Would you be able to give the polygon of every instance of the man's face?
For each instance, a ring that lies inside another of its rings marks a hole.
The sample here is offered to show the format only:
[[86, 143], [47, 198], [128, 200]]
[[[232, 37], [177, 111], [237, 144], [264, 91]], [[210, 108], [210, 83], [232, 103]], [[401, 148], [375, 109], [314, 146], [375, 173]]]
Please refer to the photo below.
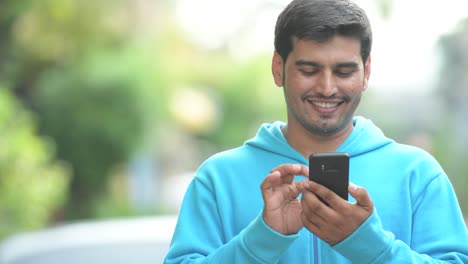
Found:
[[280, 56], [275, 51], [272, 67], [275, 83], [279, 86], [283, 86], [288, 112], [288, 126], [301, 126], [311, 133], [320, 136], [326, 136], [333, 135], [352, 125], [352, 118], [361, 98], [361, 94], [366, 88], [370, 73], [370, 57], [364, 66], [360, 52], [360, 42], [353, 38], [336, 36], [326, 42], [321, 43], [309, 40], [293, 39], [293, 49], [284, 64]]

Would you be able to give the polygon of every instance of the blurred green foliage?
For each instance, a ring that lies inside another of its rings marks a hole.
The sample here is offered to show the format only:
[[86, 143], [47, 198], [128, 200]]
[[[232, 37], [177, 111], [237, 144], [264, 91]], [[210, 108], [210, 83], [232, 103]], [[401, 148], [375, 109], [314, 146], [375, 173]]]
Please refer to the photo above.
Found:
[[[209, 155], [217, 151], [236, 146], [253, 136], [260, 123], [286, 119], [282, 90], [273, 84], [269, 67], [271, 54], [244, 59], [233, 58], [225, 48], [208, 50], [191, 43], [169, 15], [171, 6], [168, 1], [154, 1], [150, 23], [146, 23], [144, 13], [138, 11], [138, 4], [152, 1], [110, 0], [22, 0], [0, 0], [0, 82], [9, 87], [20, 101], [36, 114], [39, 134], [47, 136], [55, 144], [57, 159], [65, 161], [70, 165], [71, 176], [68, 187], [67, 202], [62, 209], [62, 220], [135, 214], [130, 203], [124, 199], [128, 163], [137, 151], [155, 151], [160, 167], [183, 167], [187, 170], [193, 170]], [[459, 196], [466, 197], [464, 177], [468, 168], [459, 165], [465, 162], [454, 162], [445, 154], [453, 152], [454, 142], [450, 141], [450, 135], [441, 131], [438, 135], [434, 151], [450, 175], [455, 175]], [[369, 92], [360, 109], [369, 110], [388, 135], [397, 139], [404, 138], [404, 130], [393, 115], [374, 100]], [[177, 143], [164, 137], [164, 131], [172, 135], [181, 132], [195, 142], [204, 142], [198, 146], [198, 152], [182, 161], [182, 157], [188, 149], [176, 149]], [[382, 16], [388, 18], [392, 12], [392, 0], [378, 0], [378, 6]], [[40, 199], [29, 194], [29, 189], [17, 189], [24, 199], [35, 205]], [[20, 149], [24, 155], [34, 149], [35, 143], [28, 143]], [[175, 155], [177, 163], [162, 164], [166, 155]], [[17, 208], [24, 206], [3, 198], [0, 203]], [[44, 215], [55, 213], [54, 206], [44, 207]], [[49, 163], [55, 164], [51, 150], [47, 150]], [[61, 193], [66, 188], [57, 183], [56, 192]], [[57, 194], [56, 205], [60, 205], [64, 198]], [[36, 226], [43, 225], [41, 218], [32, 218], [37, 220]], [[0, 221], [11, 221], [1, 214]], [[468, 204], [462, 202], [466, 213]], [[8, 153], [1, 148], [0, 155]], [[449, 127], [453, 120], [446, 120]], [[210, 146], [203, 153], [203, 146]], [[51, 165], [51, 174], [56, 169]], [[27, 166], [35, 166], [33, 161]], [[164, 153], [169, 149], [172, 153]]]
[[[220, 58], [217, 54], [208, 52], [198, 53], [194, 50], [189, 58], [195, 61], [206, 61], [202, 64], [189, 64], [184, 71], [194, 73], [191, 76], [183, 73], [176, 75], [175, 79], [180, 81], [168, 95], [169, 99], [176, 89], [182, 89], [186, 87], [193, 87], [210, 97], [216, 102], [218, 107], [217, 111], [221, 115], [215, 128], [210, 131], [201, 132], [193, 131], [194, 136], [210, 141], [219, 150], [237, 146], [254, 135], [262, 122], [272, 122], [279, 119], [285, 120], [284, 103], [282, 88], [275, 86], [271, 79], [269, 68], [264, 66], [270, 63], [271, 57], [261, 55], [242, 62], [236, 61], [226, 55]], [[174, 65], [184, 65], [183, 61], [174, 63]]]
[[116, 165], [127, 161], [130, 153], [132, 153], [139, 142], [142, 129], [142, 112], [139, 108], [140, 99], [137, 92], [131, 89], [133, 83], [125, 78], [129, 76], [115, 74], [106, 77], [102, 70], [107, 68], [100, 64], [92, 74], [81, 73], [77, 68], [51, 70], [42, 76], [38, 84], [38, 94], [35, 99], [38, 112], [41, 117], [41, 126], [44, 132], [55, 140], [59, 157], [72, 163], [74, 177], [71, 183], [71, 196], [66, 216], [74, 218], [92, 215], [92, 203], [101, 195], [105, 195], [110, 170]]
[[439, 76], [439, 81], [437, 85], [437, 96], [439, 96], [444, 106], [444, 120], [439, 121], [439, 128], [436, 140], [437, 147], [436, 152], [437, 157], [445, 167], [448, 174], [451, 178], [463, 211], [467, 216], [468, 212], [468, 164], [466, 161], [466, 151], [468, 147], [468, 125], [467, 121], [468, 111], [468, 106], [466, 103], [468, 96], [468, 53], [466, 47], [468, 47], [468, 17], [460, 22], [454, 31], [441, 37], [438, 43], [442, 57]]
[[[0, 59], [0, 82], [7, 84], [24, 104], [37, 113], [40, 133], [49, 137], [56, 143], [58, 159], [67, 161], [70, 165], [73, 176], [70, 182], [68, 200], [61, 216], [65, 219], [92, 217], [94, 204], [102, 196], [106, 196], [107, 184], [112, 168], [128, 161], [141, 142], [144, 127], [145, 115], [150, 97], [142, 94], [144, 83], [137, 78], [141, 77], [141, 72], [148, 73], [143, 65], [131, 68], [146, 58], [126, 39], [129, 28], [129, 16], [117, 16], [125, 6], [125, 1], [91, 1], [57, 0], [23, 1], [5, 0], [0, 2], [2, 25], [0, 33], [0, 46], [4, 47]], [[135, 51], [129, 56], [129, 50]]]
[[37, 135], [37, 126], [30, 112], [24, 109], [21, 105], [9, 92], [6, 88], [0, 87], [0, 144], [1, 148], [0, 155], [0, 239], [15, 232], [29, 230], [46, 226], [57, 211], [65, 202], [69, 173], [68, 166], [54, 160], [55, 155], [54, 146], [50, 141]]

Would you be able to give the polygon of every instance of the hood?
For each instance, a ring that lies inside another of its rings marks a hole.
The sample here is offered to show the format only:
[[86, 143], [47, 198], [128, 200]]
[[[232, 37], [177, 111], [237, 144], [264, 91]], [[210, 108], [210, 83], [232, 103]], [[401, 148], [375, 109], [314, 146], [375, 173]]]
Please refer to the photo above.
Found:
[[[339, 152], [347, 152], [351, 158], [352, 157], [360, 155], [375, 150], [393, 142], [393, 140], [387, 138], [379, 128], [370, 120], [360, 116], [357, 116], [353, 118], [354, 128], [352, 132], [348, 137], [336, 151]], [[245, 142], [244, 144], [296, 160], [307, 165], [308, 161], [301, 154], [290, 146], [286, 140], [281, 130], [281, 129], [286, 123], [278, 121], [271, 124], [266, 123], [261, 125], [255, 137]]]

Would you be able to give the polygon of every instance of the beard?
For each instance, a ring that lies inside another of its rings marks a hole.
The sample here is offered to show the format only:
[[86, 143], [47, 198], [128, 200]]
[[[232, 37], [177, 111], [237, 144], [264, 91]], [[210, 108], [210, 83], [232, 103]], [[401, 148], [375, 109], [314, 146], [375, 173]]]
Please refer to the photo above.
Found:
[[301, 114], [293, 108], [291, 104], [287, 102], [289, 112], [296, 121], [304, 128], [310, 133], [316, 135], [324, 137], [331, 136], [336, 134], [344, 129], [352, 120], [355, 112], [360, 102], [362, 94], [359, 94], [354, 97], [343, 97], [345, 103], [351, 103], [351, 108], [346, 112], [337, 117], [327, 115], [323, 115], [319, 116], [319, 118], [315, 120], [306, 113]]

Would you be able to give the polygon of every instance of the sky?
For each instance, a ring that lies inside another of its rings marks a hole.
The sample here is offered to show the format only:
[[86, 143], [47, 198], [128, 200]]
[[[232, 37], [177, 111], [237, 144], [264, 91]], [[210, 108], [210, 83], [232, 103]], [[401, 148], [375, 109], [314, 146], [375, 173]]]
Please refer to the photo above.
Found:
[[[355, 0], [368, 14], [373, 29], [372, 72], [369, 85], [378, 87], [381, 92], [412, 92], [423, 93], [430, 92], [437, 81], [439, 60], [437, 46], [437, 41], [441, 35], [451, 32], [463, 18], [468, 18], [468, 0], [393, 0], [391, 16], [387, 19], [383, 19], [379, 13], [375, 0]], [[179, 0], [177, 7], [177, 17], [180, 24], [195, 44], [211, 49], [227, 46], [232, 56], [240, 59], [260, 53], [270, 53], [273, 49], [273, 29], [278, 13], [291, 1], [287, 0], [239, 0], [235, 1], [221, 0]]]

